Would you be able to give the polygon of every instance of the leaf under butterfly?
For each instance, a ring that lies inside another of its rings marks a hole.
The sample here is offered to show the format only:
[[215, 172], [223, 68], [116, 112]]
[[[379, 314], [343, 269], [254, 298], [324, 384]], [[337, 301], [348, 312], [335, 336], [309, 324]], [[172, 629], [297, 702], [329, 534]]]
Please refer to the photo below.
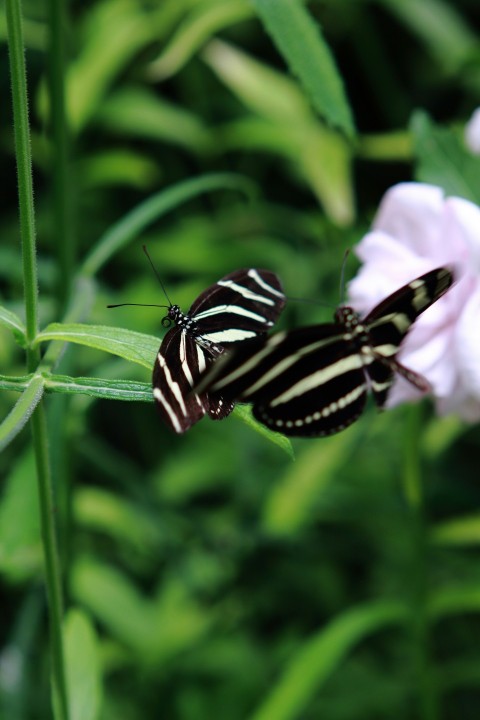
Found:
[[157, 337], [121, 328], [99, 325], [91, 325], [79, 323], [64, 324], [60, 323], [52, 323], [38, 334], [34, 345], [51, 340], [70, 342], [83, 345], [117, 355], [127, 360], [141, 365], [151, 370], [158, 348], [159, 341]]

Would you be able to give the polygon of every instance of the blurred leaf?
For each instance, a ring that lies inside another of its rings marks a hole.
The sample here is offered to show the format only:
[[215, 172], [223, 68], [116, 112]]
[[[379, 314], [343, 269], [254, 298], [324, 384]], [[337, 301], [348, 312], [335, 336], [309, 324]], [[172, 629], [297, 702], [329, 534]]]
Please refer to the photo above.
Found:
[[[113, 81], [143, 47], [156, 38], [157, 29], [153, 13], [144, 11], [136, 0], [104, 0], [90, 5], [85, 16], [80, 54], [71, 65], [67, 74], [67, 106], [71, 127], [78, 132], [86, 125], [101, 103]], [[43, 114], [45, 118], [47, 99], [45, 92], [40, 99]]]
[[422, 112], [417, 112], [412, 116], [411, 127], [414, 137], [414, 153], [417, 159], [416, 178], [421, 182], [436, 184], [443, 188], [446, 194], [463, 197], [479, 204], [480, 200], [480, 189], [478, 179], [480, 175], [480, 158], [471, 154], [464, 145], [462, 136], [447, 128], [435, 126], [430, 120], [427, 114]]
[[145, 599], [129, 579], [117, 570], [85, 558], [76, 564], [73, 572], [72, 585], [73, 594], [77, 599], [88, 607], [116, 638], [130, 646], [137, 653], [144, 663], [165, 661], [190, 646], [195, 644], [211, 625], [210, 613], [202, 610], [188, 594], [186, 589], [176, 581], [165, 579], [157, 596], [153, 600]]
[[422, 450], [429, 459], [437, 458], [441, 453], [448, 449], [465, 429], [465, 424], [461, 419], [454, 415], [432, 418], [422, 434], [421, 441]]
[[248, 426], [271, 442], [279, 446], [293, 461], [295, 457], [291, 442], [286, 436], [280, 433], [272, 431], [262, 424], [260, 423], [253, 417], [250, 406], [244, 405], [236, 405], [234, 409], [235, 416], [242, 420]]
[[74, 516], [79, 525], [101, 531], [122, 543], [126, 542], [138, 549], [148, 550], [157, 543], [161, 535], [160, 527], [154, 517], [113, 493], [96, 487], [82, 487], [75, 493], [73, 501]]
[[101, 692], [101, 677], [97, 638], [95, 630], [89, 618], [84, 611], [77, 609], [71, 609], [65, 617], [64, 626], [64, 637], [66, 676], [68, 692], [69, 720], [96, 720], [100, 718]]
[[[257, 61], [232, 46], [218, 40], [210, 41], [203, 54], [204, 59], [235, 95], [251, 110], [277, 126], [271, 128], [270, 134], [267, 126], [256, 125], [256, 143], [261, 148], [259, 130], [263, 132], [264, 148], [271, 151], [276, 148], [282, 156], [286, 155], [295, 163], [331, 218], [340, 225], [350, 225], [354, 216], [354, 209], [351, 173], [351, 151], [345, 139], [338, 133], [326, 128], [314, 115], [307, 101], [293, 80]], [[246, 147], [252, 147], [252, 139], [249, 135], [248, 126], [244, 126], [243, 136]], [[236, 136], [238, 141], [238, 131], [241, 125], [236, 128]]]
[[124, 185], [144, 190], [151, 187], [154, 182], [158, 180], [159, 170], [155, 162], [151, 159], [127, 149], [118, 149], [99, 152], [93, 156], [84, 158], [79, 165], [79, 174], [81, 178], [82, 186], [89, 188]]
[[42, 397], [44, 390], [44, 383], [42, 377], [35, 375], [31, 379], [13, 408], [0, 426], [0, 451], [4, 449], [25, 426]]
[[151, 370], [161, 341], [153, 336], [115, 327], [74, 323], [52, 323], [36, 336], [35, 345], [51, 340], [59, 340], [83, 345], [117, 355], [129, 361], [138, 363]]
[[198, 118], [183, 108], [160, 98], [150, 90], [144, 88], [124, 87], [113, 94], [103, 102], [96, 115], [95, 121], [98, 122], [110, 132], [120, 133], [124, 135], [159, 141], [163, 141], [177, 145], [195, 153], [200, 153], [214, 149], [214, 136], [206, 129]]
[[[151, 383], [145, 383], [136, 381], [124, 380], [115, 380], [102, 378], [80, 377], [73, 377], [57, 375], [44, 374], [46, 392], [56, 392], [70, 394], [83, 394], [92, 397], [128, 401], [134, 401], [153, 402], [152, 390]], [[157, 339], [157, 352], [159, 343]], [[153, 367], [153, 360], [150, 367]]]
[[235, 93], [249, 109], [268, 119], [273, 120], [282, 125], [288, 126], [292, 123], [298, 123], [302, 128], [306, 122], [312, 122], [313, 116], [307, 100], [293, 80], [279, 72], [253, 58], [246, 53], [231, 45], [219, 40], [212, 40], [207, 46], [202, 54], [203, 58], [231, 91]]
[[460, 584], [456, 587], [439, 588], [435, 588], [435, 592], [430, 594], [429, 612], [429, 616], [434, 619], [439, 620], [454, 615], [462, 615], [468, 613], [476, 613], [480, 612], [480, 584], [477, 582], [470, 585], [466, 583]]
[[418, 36], [439, 63], [450, 72], [455, 71], [473, 55], [478, 44], [478, 39], [452, 3], [448, 3], [440, 0], [386, 0], [379, 0], [387, 8], [412, 31]]
[[2, 485], [2, 495], [0, 505], [0, 572], [11, 581], [16, 582], [25, 580], [39, 573], [42, 563], [42, 549], [40, 537], [38, 493], [33, 452], [29, 450], [15, 460], [9, 473]]
[[117, 252], [135, 238], [149, 225], [167, 213], [191, 199], [206, 192], [217, 191], [234, 190], [249, 196], [253, 195], [254, 186], [248, 179], [242, 176], [229, 173], [220, 173], [216, 174], [205, 175], [190, 179], [163, 190], [147, 199], [131, 210], [109, 229], [104, 234], [98, 241], [94, 249], [86, 259], [81, 270], [84, 275], [94, 275]]
[[411, 133], [403, 129], [401, 130], [384, 133], [366, 134], [359, 137], [357, 152], [357, 156], [359, 157], [381, 162], [384, 161], [389, 162], [393, 160], [407, 162], [411, 162], [413, 150]]
[[253, 4], [278, 48], [286, 60], [294, 75], [298, 77], [316, 109], [331, 125], [339, 127], [351, 138], [354, 134], [354, 126], [350, 108], [344, 90], [343, 80], [337, 69], [331, 51], [322, 36], [320, 29], [299, 0], [252, 0]]
[[16, 341], [21, 347], [26, 347], [26, 333], [25, 326], [17, 315], [4, 307], [0, 305], [0, 324], [12, 331]]
[[370, 635], [392, 625], [403, 624], [407, 617], [406, 609], [400, 603], [380, 601], [354, 608], [336, 617], [322, 630], [304, 643], [295, 654], [267, 698], [255, 712], [250, 716], [251, 720], [292, 720], [303, 717], [308, 704], [314, 698], [325, 683], [356, 645]]
[[348, 431], [329, 438], [314, 438], [310, 440], [311, 446], [302, 453], [272, 490], [263, 511], [263, 530], [272, 535], [294, 535], [301, 527], [310, 522], [315, 513], [317, 503], [328, 486], [334, 479], [337, 472], [347, 461], [358, 432], [353, 425]]
[[158, 58], [151, 63], [148, 73], [153, 80], [162, 80], [176, 73], [186, 64], [211, 36], [226, 27], [253, 16], [254, 12], [248, 0], [231, 0], [227, 3], [222, 0], [215, 0], [214, 2], [202, 3], [195, 7], [183, 22], [170, 42], [162, 52]]
[[474, 514], [438, 523], [434, 528], [432, 532], [432, 541], [443, 546], [468, 546], [480, 544], [480, 514]]

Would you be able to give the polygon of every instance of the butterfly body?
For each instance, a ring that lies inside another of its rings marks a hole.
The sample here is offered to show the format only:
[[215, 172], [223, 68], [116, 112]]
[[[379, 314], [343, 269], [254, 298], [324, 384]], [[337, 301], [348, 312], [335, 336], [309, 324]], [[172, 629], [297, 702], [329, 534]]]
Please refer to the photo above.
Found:
[[208, 389], [211, 398], [218, 392], [226, 399], [253, 403], [253, 414], [262, 423], [287, 435], [308, 437], [330, 435], [346, 428], [358, 418], [364, 410], [368, 392], [372, 392], [375, 403], [382, 408], [397, 372], [422, 391], [427, 392], [430, 387], [423, 377], [402, 365], [396, 358], [401, 343], [416, 318], [447, 291], [453, 282], [453, 275], [448, 269], [438, 268], [402, 287], [379, 304], [362, 320], [351, 307], [339, 307], [335, 315], [335, 322], [305, 327], [247, 342], [218, 359], [209, 372], [204, 374], [197, 388]]

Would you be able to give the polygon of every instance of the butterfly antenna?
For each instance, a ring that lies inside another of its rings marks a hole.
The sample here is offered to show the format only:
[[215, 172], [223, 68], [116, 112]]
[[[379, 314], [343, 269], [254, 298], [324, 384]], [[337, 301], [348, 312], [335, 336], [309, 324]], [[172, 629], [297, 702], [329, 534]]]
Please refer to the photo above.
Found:
[[340, 299], [341, 304], [344, 304], [345, 294], [345, 273], [347, 260], [349, 256], [350, 252], [350, 248], [347, 248], [344, 253], [344, 255], [341, 268], [339, 289]]
[[[167, 293], [164, 285], [154, 265], [145, 245], [142, 245], [143, 252], [144, 252], [159, 283], [169, 304], [169, 307], [173, 307], [169, 297]], [[161, 306], [164, 307], [166, 306]]]
[[155, 304], [132, 303], [123, 303], [121, 304], [112, 304], [105, 306], [108, 308], [115, 308], [127, 306], [152, 307], [163, 308], [167, 308], [167, 309], [171, 306]]

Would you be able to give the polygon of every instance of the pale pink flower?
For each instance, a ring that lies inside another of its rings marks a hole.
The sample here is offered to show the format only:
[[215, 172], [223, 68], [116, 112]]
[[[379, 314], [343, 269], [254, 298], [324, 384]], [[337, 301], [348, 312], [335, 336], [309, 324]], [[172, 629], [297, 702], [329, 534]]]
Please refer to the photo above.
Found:
[[480, 155], [480, 108], [477, 108], [473, 113], [470, 119], [465, 126], [465, 143], [471, 152], [476, 155]]
[[[414, 182], [395, 185], [384, 196], [371, 230], [354, 249], [363, 264], [357, 276], [348, 286], [349, 301], [355, 309], [363, 315], [398, 288], [428, 271], [441, 266], [451, 266], [457, 283], [417, 319], [403, 343], [398, 358], [404, 365], [422, 375], [430, 382], [438, 413], [443, 414], [454, 412], [470, 421], [480, 420], [480, 208], [471, 202], [457, 197], [445, 197], [440, 187]], [[421, 392], [398, 375], [387, 402], [388, 407], [421, 397]]]

